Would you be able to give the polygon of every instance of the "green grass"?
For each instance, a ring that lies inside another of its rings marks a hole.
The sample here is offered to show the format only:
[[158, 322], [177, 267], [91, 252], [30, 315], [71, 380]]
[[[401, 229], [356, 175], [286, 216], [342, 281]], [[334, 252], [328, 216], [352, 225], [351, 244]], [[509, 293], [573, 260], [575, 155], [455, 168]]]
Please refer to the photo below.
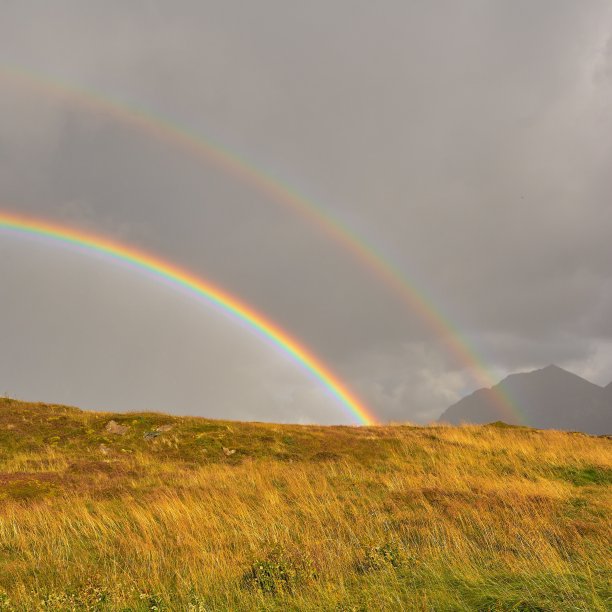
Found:
[[560, 466], [555, 472], [557, 477], [570, 482], [576, 486], [582, 486], [595, 485], [608, 486], [612, 484], [612, 469], [597, 466], [573, 467]]

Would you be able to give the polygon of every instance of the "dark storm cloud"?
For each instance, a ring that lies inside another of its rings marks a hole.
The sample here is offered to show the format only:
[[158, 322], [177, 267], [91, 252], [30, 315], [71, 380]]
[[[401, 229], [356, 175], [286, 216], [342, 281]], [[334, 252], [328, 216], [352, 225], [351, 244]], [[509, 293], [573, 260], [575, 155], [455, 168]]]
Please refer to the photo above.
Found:
[[[236, 3], [226, 2], [7, 2], [0, 9], [0, 50], [3, 63], [49, 76], [156, 113], [228, 147], [317, 202], [392, 260], [411, 282], [426, 292], [487, 361], [494, 375], [555, 362], [608, 383], [612, 340], [610, 275], [612, 80], [612, 14], [606, 2], [430, 2]], [[297, 335], [338, 370], [385, 419], [429, 420], [476, 384], [462, 364], [388, 286], [311, 225], [247, 183], [164, 142], [62, 100], [35, 94], [0, 80], [0, 199], [14, 210], [39, 214], [110, 234], [181, 263], [241, 296]], [[7, 392], [98, 407], [107, 404], [242, 418], [337, 421], [344, 418], [335, 404], [282, 357], [202, 307], [125, 277], [101, 262], [75, 264], [70, 256], [3, 240], [3, 286], [11, 289], [12, 300], [3, 300], [2, 382]]]

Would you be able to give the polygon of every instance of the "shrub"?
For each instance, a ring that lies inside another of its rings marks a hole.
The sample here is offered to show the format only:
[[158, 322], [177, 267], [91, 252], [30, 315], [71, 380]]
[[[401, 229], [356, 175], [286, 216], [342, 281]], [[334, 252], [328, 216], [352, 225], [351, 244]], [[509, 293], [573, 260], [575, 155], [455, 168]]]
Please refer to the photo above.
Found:
[[145, 604], [150, 612], [159, 612], [166, 609], [166, 607], [161, 596], [154, 593], [141, 593], [140, 598]]
[[267, 594], [276, 594], [284, 592], [293, 592], [298, 585], [307, 584], [315, 580], [317, 576], [312, 560], [303, 553], [290, 553], [284, 546], [276, 545], [265, 557], [254, 561], [244, 576], [244, 581], [249, 588]]
[[362, 572], [381, 569], [388, 567], [399, 568], [405, 563], [405, 556], [399, 545], [392, 541], [388, 541], [381, 544], [369, 546], [365, 549], [364, 558], [358, 563], [358, 569]]
[[8, 596], [4, 591], [0, 591], [0, 612], [10, 612], [14, 609]]

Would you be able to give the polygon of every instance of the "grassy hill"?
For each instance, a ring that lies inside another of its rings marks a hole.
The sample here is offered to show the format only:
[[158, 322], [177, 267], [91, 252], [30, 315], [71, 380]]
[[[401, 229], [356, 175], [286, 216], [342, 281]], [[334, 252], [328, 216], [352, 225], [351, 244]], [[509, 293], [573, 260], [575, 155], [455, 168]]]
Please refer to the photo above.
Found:
[[515, 610], [607, 610], [612, 604], [611, 523], [612, 441], [607, 438], [497, 425], [460, 427], [319, 427], [227, 422], [152, 414], [110, 414], [0, 399], [0, 610]]

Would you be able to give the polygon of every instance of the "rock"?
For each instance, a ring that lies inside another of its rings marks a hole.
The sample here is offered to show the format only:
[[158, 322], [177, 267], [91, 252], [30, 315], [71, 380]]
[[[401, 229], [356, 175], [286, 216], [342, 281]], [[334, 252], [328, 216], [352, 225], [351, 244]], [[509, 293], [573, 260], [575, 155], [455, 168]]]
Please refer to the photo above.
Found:
[[173, 429], [173, 425], [171, 424], [165, 424], [167, 425], [162, 425], [158, 427], [157, 427], [155, 431], [160, 432], [168, 432], [172, 430]]
[[116, 421], [112, 420], [106, 424], [105, 430], [109, 433], [119, 435], [123, 435], [129, 430], [129, 426], [123, 426], [119, 424]]
[[223, 453], [228, 457], [236, 453], [236, 451], [235, 449], [231, 449], [224, 447], [223, 448]]

